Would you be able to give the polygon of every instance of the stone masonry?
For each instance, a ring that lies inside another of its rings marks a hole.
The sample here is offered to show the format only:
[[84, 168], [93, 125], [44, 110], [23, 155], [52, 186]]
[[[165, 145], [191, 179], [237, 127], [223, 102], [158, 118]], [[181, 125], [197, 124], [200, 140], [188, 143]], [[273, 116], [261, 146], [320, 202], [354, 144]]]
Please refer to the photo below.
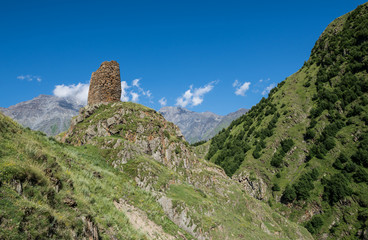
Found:
[[97, 71], [93, 73], [91, 77], [89, 90], [88, 97], [88, 105], [91, 105], [99, 103], [117, 102], [120, 101], [121, 95], [121, 88], [120, 71], [119, 64], [115, 61], [104, 61], [101, 65]]

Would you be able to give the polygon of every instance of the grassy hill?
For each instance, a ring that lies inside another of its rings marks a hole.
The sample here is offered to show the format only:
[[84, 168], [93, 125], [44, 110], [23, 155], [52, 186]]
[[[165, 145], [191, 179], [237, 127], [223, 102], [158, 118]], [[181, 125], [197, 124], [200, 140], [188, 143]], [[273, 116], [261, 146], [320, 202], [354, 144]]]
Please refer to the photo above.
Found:
[[327, 27], [314, 46], [310, 58], [299, 71], [286, 79], [270, 92], [268, 98], [264, 98], [245, 115], [231, 124], [227, 129], [222, 131], [212, 139], [206, 159], [221, 166], [229, 176], [241, 183], [247, 192], [256, 198], [268, 202], [271, 207], [290, 219], [306, 226], [310, 232], [320, 239], [335, 238], [354, 239], [368, 236], [368, 213], [367, 209], [368, 203], [368, 125], [368, 4], [363, 4], [353, 11], [335, 20]]
[[115, 104], [88, 106], [81, 111], [80, 115], [73, 119], [71, 129], [58, 137], [67, 143], [61, 143], [40, 133], [23, 128], [0, 113], [0, 239], [313, 239], [307, 230], [276, 213], [266, 204], [258, 201], [244, 192], [239, 184], [233, 181], [217, 166], [195, 156], [189, 144], [184, 141], [177, 127], [171, 123], [165, 121], [162, 116], [153, 110], [138, 104], [128, 103], [113, 103]]

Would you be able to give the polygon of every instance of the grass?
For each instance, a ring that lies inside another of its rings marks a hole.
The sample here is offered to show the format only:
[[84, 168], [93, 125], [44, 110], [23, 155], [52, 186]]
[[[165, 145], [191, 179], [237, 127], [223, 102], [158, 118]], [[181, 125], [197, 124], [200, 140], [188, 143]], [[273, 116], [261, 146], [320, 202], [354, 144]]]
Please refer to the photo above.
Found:
[[[225, 133], [214, 138], [208, 144], [216, 150], [211, 152], [211, 161], [216, 162], [221, 154], [240, 138], [242, 143], [246, 143], [252, 148], [245, 153], [244, 160], [233, 176], [236, 181], [242, 176], [249, 176], [251, 172], [255, 175], [250, 185], [262, 184], [266, 191], [264, 201], [269, 201], [272, 208], [283, 214], [293, 221], [304, 224], [311, 220], [306, 211], [313, 209], [313, 213], [320, 216], [324, 223], [320, 231], [315, 234], [317, 238], [325, 234], [333, 238], [339, 238], [354, 239], [359, 231], [364, 231], [367, 225], [359, 220], [359, 211], [367, 207], [362, 192], [367, 191], [367, 183], [356, 183], [351, 174], [334, 168], [333, 164], [341, 152], [345, 154], [348, 159], [356, 152], [359, 144], [359, 136], [368, 132], [366, 117], [368, 111], [366, 100], [368, 96], [366, 90], [362, 90], [361, 96], [352, 102], [348, 102], [342, 97], [336, 101], [330, 100], [326, 103], [335, 103], [330, 111], [322, 107], [322, 113], [316, 118], [317, 124], [313, 128], [317, 137], [308, 141], [304, 140], [304, 135], [311, 122], [310, 111], [322, 104], [317, 100], [321, 97], [317, 93], [321, 95], [334, 91], [335, 97], [340, 96], [338, 91], [343, 91], [339, 84], [344, 80], [344, 74], [350, 71], [357, 77], [364, 78], [356, 81], [365, 82], [368, 76], [366, 68], [357, 70], [349, 70], [353, 65], [351, 61], [361, 61], [359, 60], [352, 60], [341, 53], [341, 45], [339, 41], [344, 41], [344, 48], [350, 47], [352, 51], [357, 49], [361, 52], [365, 50], [363, 43], [355, 42], [353, 27], [347, 27], [345, 35], [341, 34], [341, 38], [337, 39], [342, 29], [346, 27], [345, 22], [349, 20], [350, 14], [358, 19], [350, 26], [361, 26], [365, 32], [367, 26], [362, 24], [367, 18], [366, 4], [357, 9], [358, 14], [350, 13], [339, 18], [330, 24], [317, 42], [310, 59], [298, 72], [292, 75], [270, 93], [268, 100], [258, 104], [261, 108], [255, 107], [246, 114], [252, 117], [253, 122], [248, 126], [249, 120], [245, 117], [235, 121]], [[279, 202], [282, 193], [286, 186], [294, 184], [299, 178], [312, 169], [318, 169], [320, 173], [318, 180], [314, 182], [314, 188], [310, 193], [311, 197], [305, 201], [296, 201], [289, 207]], [[352, 195], [340, 200], [336, 205], [332, 206], [323, 201], [324, 181], [330, 179], [333, 175], [342, 172], [349, 180], [349, 186], [352, 190]], [[315, 157], [309, 160], [306, 159], [324, 129], [334, 122], [340, 115], [345, 125], [338, 131], [334, 140], [336, 145], [325, 154], [321, 160]], [[265, 129], [273, 114], [267, 116], [270, 106], [276, 106], [276, 113], [280, 114], [272, 136], [264, 137], [265, 147], [260, 151], [261, 155], [255, 159], [253, 153], [260, 138], [256, 134]], [[279, 168], [271, 166], [270, 162], [274, 153], [278, 151], [281, 141], [288, 138], [293, 139], [295, 146], [283, 159], [284, 164]], [[334, 68], [337, 64], [339, 68], [335, 75], [322, 85], [326, 92], [317, 92], [317, 83], [322, 83], [322, 77], [317, 80], [317, 73], [321, 70], [328, 72]], [[323, 62], [324, 58], [334, 54], [337, 59], [345, 58], [343, 63], [337, 61], [330, 65]], [[234, 157], [230, 154], [226, 158], [226, 162], [221, 162], [222, 166], [228, 167], [227, 163], [232, 163]], [[354, 106], [358, 106], [361, 112], [354, 116], [353, 114], [349, 116], [349, 112], [353, 113]], [[281, 187], [281, 191], [274, 192], [270, 190], [276, 183]], [[330, 49], [333, 43], [336, 49]], [[345, 80], [354, 87], [354, 83]], [[276, 177], [277, 173], [281, 173], [281, 177]], [[222, 140], [219, 146], [217, 139]], [[233, 152], [240, 153], [236, 148]], [[366, 89], [362, 83], [361, 89]], [[333, 230], [329, 231], [335, 223]], [[347, 105], [342, 107], [342, 102]], [[254, 129], [253, 133], [248, 129]], [[351, 37], [346, 35], [352, 33]]]
[[[190, 240], [189, 235], [181, 230], [170, 220], [165, 215], [153, 196], [142, 190], [128, 177], [112, 167], [99, 153], [98, 149], [92, 146], [82, 147], [76, 147], [60, 144], [45, 137], [23, 129], [1, 116], [0, 122], [5, 122], [13, 128], [8, 128], [6, 133], [1, 134], [1, 143], [2, 152], [0, 166], [2, 186], [0, 188], [1, 196], [0, 201], [1, 205], [0, 220], [1, 229], [0, 236], [6, 239], [43, 238], [51, 237], [62, 239], [71, 238], [71, 235], [82, 236], [84, 224], [81, 216], [90, 216], [99, 228], [99, 233], [102, 239], [110, 239], [112, 235], [120, 239], [142, 239], [146, 237], [136, 229], [132, 228], [123, 212], [118, 211], [113, 204], [113, 201], [123, 198], [146, 212], [149, 218], [158, 224], [163, 226], [163, 229], [173, 235], [180, 231]], [[23, 191], [22, 196], [15, 192], [13, 184], [14, 178], [22, 183]], [[58, 178], [62, 186], [60, 191], [56, 192], [51, 178]], [[72, 208], [63, 203], [66, 197], [74, 199], [77, 205]], [[49, 169], [52, 173], [52, 177], [45, 174]], [[93, 173], [98, 173], [102, 178], [97, 178]], [[11, 140], [17, 138], [16, 142]], [[52, 201], [50, 196], [54, 196]]]
[[[227, 237], [234, 239], [294, 239], [302, 236], [308, 239], [310, 236], [304, 228], [289, 222], [273, 212], [270, 207], [244, 194], [240, 186], [222, 174], [218, 166], [195, 157], [190, 152], [185, 161], [178, 157], [179, 164], [171, 166], [169, 162], [160, 163], [149, 156], [139, 152], [125, 163], [120, 163], [114, 168], [114, 161], [119, 160], [118, 152], [126, 151], [125, 147], [136, 147], [133, 143], [121, 136], [97, 137], [93, 139], [95, 145], [72, 146], [60, 143], [39, 133], [24, 129], [0, 114], [0, 151], [1, 155], [0, 168], [1, 174], [0, 203], [6, 205], [0, 212], [0, 236], [6, 239], [43, 238], [67, 239], [76, 236], [80, 238], [88, 236], [85, 230], [86, 223], [84, 219], [90, 219], [98, 228], [100, 239], [146, 239], [145, 235], [131, 225], [124, 213], [115, 208], [114, 201], [124, 200], [144, 212], [150, 220], [162, 227], [164, 231], [173, 236], [182, 235], [187, 239], [192, 239], [202, 235], [209, 236], [214, 239], [223, 239]], [[143, 109], [135, 104], [132, 110], [123, 105], [113, 104], [109, 106], [102, 106], [91, 116], [75, 127], [76, 131], [82, 134], [89, 121], [104, 121], [122, 107], [129, 112], [125, 119], [135, 118], [134, 109]], [[189, 147], [176, 137], [175, 127], [164, 121], [156, 121], [159, 133], [155, 132], [155, 136], [164, 136], [164, 130], [171, 141], [177, 141], [183, 146]], [[172, 202], [173, 208], [168, 213], [158, 201], [161, 197], [166, 197]], [[162, 117], [149, 110], [153, 121], [139, 117], [134, 120], [141, 124], [151, 123]], [[15, 190], [18, 182], [22, 182], [23, 192], [19, 195]], [[186, 150], [174, 148], [173, 152], [182, 157]], [[118, 140], [126, 143], [115, 149], [113, 147]], [[284, 220], [282, 224], [278, 222], [280, 218]], [[273, 232], [281, 232], [279, 237]], [[78, 141], [78, 135], [74, 135], [75, 140]], [[265, 228], [272, 231], [267, 234]]]

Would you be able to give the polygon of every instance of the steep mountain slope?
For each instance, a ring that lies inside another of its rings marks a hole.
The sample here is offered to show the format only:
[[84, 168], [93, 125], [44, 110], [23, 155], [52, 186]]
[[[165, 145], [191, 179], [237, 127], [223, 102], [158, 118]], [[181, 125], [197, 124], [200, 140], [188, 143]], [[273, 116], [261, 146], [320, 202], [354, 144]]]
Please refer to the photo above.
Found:
[[206, 112], [200, 113], [191, 111], [187, 109], [179, 107], [162, 107], [159, 111], [165, 118], [167, 120], [172, 122], [178, 126], [181, 130], [186, 139], [189, 143], [193, 143], [204, 140], [207, 140], [216, 135], [219, 131], [228, 126], [229, 126], [232, 121], [244, 114], [249, 110], [241, 108], [237, 111], [229, 114], [225, 116], [218, 115], [210, 112]]
[[275, 209], [294, 221], [304, 224], [318, 239], [341, 238], [347, 239], [368, 238], [368, 211], [368, 186], [368, 116], [368, 4], [363, 4], [353, 11], [333, 21], [320, 37], [312, 51], [310, 58], [299, 71], [286, 79], [271, 91], [268, 98], [264, 98], [245, 115], [232, 123], [227, 129], [222, 131], [212, 139], [207, 157], [211, 161], [223, 167], [228, 175], [243, 185], [245, 190], [257, 199], [265, 200]]
[[0, 108], [1, 112], [17, 121], [19, 123], [34, 130], [38, 130], [43, 132], [50, 136], [56, 135], [68, 129], [70, 124], [70, 119], [78, 114], [78, 111], [82, 106], [74, 101], [49, 95], [41, 95], [31, 100], [19, 103], [8, 108]]
[[[114, 203], [124, 192], [124, 197], [137, 205], [149, 215], [157, 217], [154, 221], [163, 227], [165, 233], [180, 234], [180, 229], [167, 218], [157, 203], [154, 202], [152, 196], [139, 189], [135, 184], [131, 184], [130, 179], [115, 170], [98, 154], [98, 150], [91, 146], [84, 148], [77, 148], [61, 144], [50, 138], [21, 127], [0, 113], [0, 206], [0, 239], [124, 239], [145, 239], [145, 234], [137, 230], [129, 221], [129, 217], [115, 207]], [[186, 235], [182, 230], [181, 234]]]
[[72, 120], [71, 129], [62, 137], [62, 141], [78, 145], [91, 144], [101, 149], [101, 153], [111, 165], [118, 169], [135, 181], [140, 187], [153, 195], [166, 214], [173, 222], [192, 236], [199, 239], [224, 239], [289, 238], [308, 238], [303, 229], [295, 225], [291, 225], [275, 213], [267, 206], [259, 203], [254, 199], [244, 194], [239, 185], [226, 176], [220, 168], [196, 157], [182, 135], [178, 127], [167, 121], [159, 114], [153, 110], [138, 104], [128, 103], [112, 103], [114, 104], [88, 106], [80, 111], [80, 115]]
[[60, 143], [37, 132], [25, 129], [0, 113], [0, 239], [163, 239], [312, 239], [307, 230], [273, 212], [270, 207], [244, 194], [240, 186], [227, 177], [222, 170], [215, 165], [195, 157], [187, 143], [183, 140], [178, 128], [153, 110], [137, 104], [129, 103], [116, 103], [112, 104], [88, 106], [81, 110], [81, 114], [73, 120], [70, 130], [60, 138], [81, 147]]

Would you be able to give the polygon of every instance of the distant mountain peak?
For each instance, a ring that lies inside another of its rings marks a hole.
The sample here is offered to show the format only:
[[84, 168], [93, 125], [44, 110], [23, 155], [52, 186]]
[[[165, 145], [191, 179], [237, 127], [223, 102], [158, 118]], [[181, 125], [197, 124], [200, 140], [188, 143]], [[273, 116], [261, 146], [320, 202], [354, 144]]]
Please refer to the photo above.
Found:
[[79, 110], [83, 106], [75, 102], [73, 99], [55, 97], [57, 96], [47, 95], [41, 94], [33, 99], [28, 101], [21, 102], [8, 108], [0, 108], [0, 110], [6, 115], [12, 118], [22, 125], [30, 128], [34, 130], [39, 130], [46, 133], [48, 135], [55, 135], [59, 133], [67, 130], [70, 124], [70, 120], [73, 116], [77, 115]]
[[203, 112], [195, 112], [182, 107], [167, 106], [160, 109], [159, 111], [167, 120], [172, 122], [176, 124], [181, 130], [183, 134], [188, 142], [193, 143], [198, 141], [207, 140], [212, 137], [222, 129], [226, 127], [234, 120], [247, 112], [247, 109], [242, 108], [237, 111], [224, 116], [219, 115], [209, 111]]

